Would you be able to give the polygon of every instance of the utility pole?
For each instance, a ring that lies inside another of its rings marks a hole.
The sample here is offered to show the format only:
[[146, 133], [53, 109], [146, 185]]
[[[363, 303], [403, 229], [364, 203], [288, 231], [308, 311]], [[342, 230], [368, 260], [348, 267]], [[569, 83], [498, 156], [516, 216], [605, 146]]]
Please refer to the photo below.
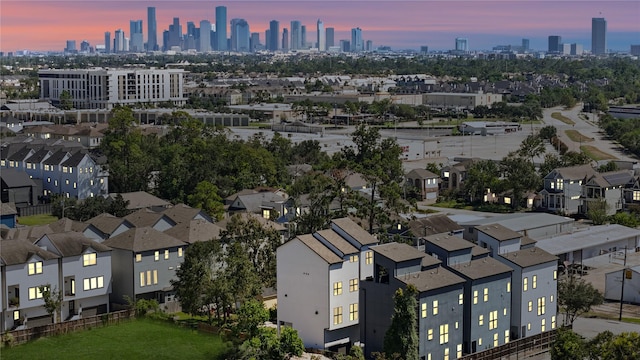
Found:
[[627, 252], [627, 248], [625, 245], [624, 252], [624, 260], [622, 274], [622, 280], [621, 289], [620, 302], [619, 317], [619, 321], [622, 321], [623, 303], [624, 287], [626, 274], [627, 270], [626, 268]]

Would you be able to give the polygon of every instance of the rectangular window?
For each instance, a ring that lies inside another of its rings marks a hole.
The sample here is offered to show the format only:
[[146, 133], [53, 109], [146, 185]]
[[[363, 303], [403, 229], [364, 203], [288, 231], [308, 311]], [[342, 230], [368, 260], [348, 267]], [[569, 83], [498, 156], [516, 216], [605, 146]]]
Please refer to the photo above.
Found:
[[633, 200], [636, 201], [640, 201], [640, 191], [633, 191]]
[[458, 344], [456, 348], [456, 358], [461, 358], [462, 356], [462, 344]]
[[505, 308], [507, 307], [503, 308], [503, 316], [506, 316], [507, 314], [507, 308]]
[[440, 325], [440, 344], [444, 344], [448, 343], [449, 339], [449, 328], [448, 324], [444, 324]]
[[178, 249], [178, 257], [182, 257], [183, 255], [183, 249], [184, 248], [180, 247]]
[[482, 338], [478, 338], [478, 345], [481, 346], [482, 344]]
[[43, 262], [41, 261], [37, 261], [28, 264], [28, 275], [30, 275], [41, 274], [43, 271]]
[[421, 316], [422, 318], [426, 318], [427, 316], [427, 304], [426, 302], [421, 304]]
[[459, 300], [458, 298], [459, 305], [463, 305], [463, 293], [460, 293], [459, 296]]
[[554, 295], [550, 295], [550, 302], [553, 302], [554, 300]]
[[151, 270], [147, 270], [146, 273], [146, 285], [149, 286], [152, 284], [151, 272], [152, 274]]
[[528, 304], [528, 312], [532, 312], [532, 309], [533, 305], [532, 301], [529, 301]]
[[455, 323], [455, 329], [458, 329], [459, 327], [459, 323], [457, 320]]
[[473, 295], [473, 304], [477, 304], [478, 302], [478, 291], [476, 290], [474, 290]]
[[333, 295], [336, 296], [341, 295], [342, 293], [342, 282], [334, 282], [333, 287]]
[[510, 293], [511, 291], [511, 283], [509, 280], [507, 283], [507, 293]]
[[335, 307], [333, 310], [333, 324], [336, 325], [341, 324], [343, 321], [343, 313], [341, 305], [340, 307]]
[[366, 255], [365, 262], [367, 265], [371, 265], [373, 262], [373, 253], [370, 249], [368, 252], [367, 250], [365, 257]]
[[159, 251], [155, 251], [154, 256], [154, 261], [159, 261]]
[[530, 331], [531, 329], [531, 323], [527, 323], [527, 330]]
[[495, 333], [493, 339], [493, 347], [497, 347], [499, 343], [498, 339], [498, 335], [499, 334]]
[[552, 316], [551, 321], [551, 328], [554, 329], [556, 328], [556, 316]]
[[557, 270], [554, 270], [553, 273], [553, 279], [556, 280], [557, 280]]
[[484, 288], [483, 295], [483, 300], [484, 302], [488, 302], [489, 294], [489, 290], [488, 288]]
[[449, 357], [450, 353], [449, 348], [445, 348], [444, 351], [444, 358], [442, 359], [446, 360], [449, 360]]
[[350, 304], [350, 313], [349, 315], [350, 321], [354, 321], [358, 320], [358, 303], [353, 303], [355, 304]]
[[167, 248], [164, 253], [164, 259], [167, 260], [169, 259], [169, 251]]
[[526, 276], [523, 280], [523, 290], [525, 293], [528, 289], [528, 279]]
[[100, 277], [84, 278], [83, 285], [83, 290], [85, 291], [92, 290], [105, 287], [104, 286], [104, 277], [102, 276], [98, 276]]
[[153, 284], [158, 284], [158, 272], [157, 270], [153, 270]]
[[65, 182], [66, 185], [69, 185], [69, 179], [66, 179]]
[[432, 311], [433, 315], [437, 315], [438, 313], [438, 300], [433, 300], [432, 307]]
[[349, 291], [352, 292], [358, 291], [358, 278], [354, 278], [349, 280]]
[[532, 288], [535, 289], [537, 288], [537, 275], [533, 275], [532, 278]]
[[484, 324], [484, 315], [479, 315], [478, 320], [478, 324], [479, 326], [483, 326]]
[[140, 253], [136, 253], [135, 257], [135, 261], [137, 262], [141, 262], [142, 258], [142, 255]]
[[539, 298], [538, 299], [538, 316], [544, 315], [546, 311], [545, 301], [545, 297], [541, 297]]
[[30, 287], [28, 290], [29, 295], [28, 296], [29, 300], [41, 299], [42, 297], [42, 292], [41, 292], [39, 287]]
[[427, 336], [427, 340], [432, 340], [433, 338], [433, 329], [428, 329]]
[[351, 255], [349, 258], [349, 262], [353, 263], [354, 262], [358, 262], [359, 258], [358, 260], [358, 255]]
[[497, 310], [496, 310], [489, 312], [489, 330], [497, 329], [498, 325], [498, 314]]
[[509, 330], [505, 330], [504, 333], [504, 340], [505, 344], [509, 342], [510, 340], [510, 334]]
[[88, 254], [83, 254], [83, 265], [84, 267], [89, 266], [96, 265], [97, 261], [97, 254], [95, 253], [90, 253]]
[[77, 187], [77, 183], [75, 182], [73, 182], [73, 188], [76, 189]]
[[140, 287], [144, 287], [145, 285], [145, 272], [143, 271], [139, 273], [140, 281]]
[[14, 321], [18, 321], [20, 318], [20, 311], [18, 310], [14, 310], [13, 313], [13, 319]]
[[542, 318], [544, 319], [541, 319], [541, 332], [545, 332], [546, 330], [546, 319]]

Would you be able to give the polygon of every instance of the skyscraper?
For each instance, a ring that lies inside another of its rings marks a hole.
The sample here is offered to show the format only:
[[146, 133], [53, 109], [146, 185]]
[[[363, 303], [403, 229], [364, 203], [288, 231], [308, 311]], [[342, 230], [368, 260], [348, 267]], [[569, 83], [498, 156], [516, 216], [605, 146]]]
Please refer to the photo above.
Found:
[[270, 37], [269, 44], [270, 46], [268, 50], [275, 51], [277, 51], [279, 46], [279, 37], [280, 33], [279, 28], [279, 23], [277, 20], [273, 20], [269, 22]]
[[76, 41], [74, 40], [67, 40], [66, 43], [65, 52], [68, 53], [73, 53], [77, 52], [76, 45]]
[[250, 52], [250, 31], [248, 22], [244, 19], [232, 19], [230, 23], [231, 25], [231, 46], [230, 50], [234, 51], [245, 52]]
[[307, 49], [306, 31], [306, 27], [305, 25], [301, 25], [301, 48]]
[[523, 38], [522, 41], [522, 45], [521, 45], [523, 53], [524, 52], [528, 52], [530, 48], [530, 40], [525, 38]]
[[317, 21], [317, 43], [318, 51], [322, 51], [321, 52], [326, 50], [326, 35], [323, 22], [319, 19]]
[[212, 28], [211, 23], [207, 20], [200, 21], [199, 45], [198, 50], [201, 52], [206, 52], [211, 51], [211, 39], [210, 37]]
[[291, 39], [290, 46], [291, 50], [297, 50], [302, 48], [301, 35], [301, 25], [300, 21], [296, 20], [292, 20], [294, 21], [291, 21]]
[[591, 48], [593, 54], [598, 55], [606, 54], [607, 50], [606, 34], [607, 26], [607, 21], [603, 18], [592, 18], [592, 43]]
[[560, 36], [553, 35], [548, 37], [548, 52], [551, 53], [557, 53], [561, 52], [562, 42], [562, 37]]
[[270, 45], [271, 37], [271, 33], [269, 29], [266, 29], [265, 32], [265, 49], [268, 50], [271, 48], [271, 43]]
[[254, 52], [260, 49], [260, 34], [257, 32], [253, 32], [252, 34], [251, 32], [250, 43], [251, 52]]
[[115, 31], [114, 40], [114, 47], [113, 52], [120, 53], [118, 52], [123, 52], [125, 49], [125, 39], [124, 32], [120, 29], [119, 29]]
[[288, 30], [287, 28], [283, 28], [282, 42], [282, 46], [281, 47], [284, 52], [287, 52], [289, 49], [289, 37]]
[[351, 31], [351, 52], [359, 52], [363, 51], [363, 49], [362, 30], [358, 27], [356, 28], [352, 28]]
[[335, 31], [333, 27], [329, 27], [327, 28], [326, 29], [326, 48], [327, 50], [335, 45]]
[[144, 52], [143, 31], [143, 24], [142, 20], [130, 20], [130, 51], [137, 52]]
[[216, 27], [217, 49], [214, 50], [223, 51], [227, 51], [227, 8], [224, 6], [219, 6], [215, 8], [216, 16]]
[[455, 41], [455, 50], [458, 52], [467, 52], [469, 51], [468, 44], [468, 39], [466, 38], [456, 38]]
[[180, 21], [178, 17], [174, 17], [173, 22], [169, 27], [169, 35], [167, 47], [165, 50], [171, 50], [172, 47], [176, 47], [181, 48], [182, 38], [182, 28], [180, 24]]
[[147, 51], [157, 51], [158, 49], [157, 33], [156, 12], [156, 7], [148, 7], [147, 11], [148, 13], [148, 18]]
[[105, 32], [104, 36], [105, 42], [104, 47], [105, 45], [105, 49], [104, 52], [107, 53], [111, 53], [111, 33], [109, 32]]

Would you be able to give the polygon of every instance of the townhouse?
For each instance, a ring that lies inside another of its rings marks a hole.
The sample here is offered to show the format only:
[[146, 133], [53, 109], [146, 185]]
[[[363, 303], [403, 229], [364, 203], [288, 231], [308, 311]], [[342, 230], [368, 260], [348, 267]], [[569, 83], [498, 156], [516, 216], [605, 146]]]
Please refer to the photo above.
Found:
[[407, 173], [406, 178], [408, 183], [414, 186], [419, 196], [419, 200], [422, 201], [426, 200], [435, 202], [438, 198], [439, 180], [439, 176], [425, 169], [413, 169]]
[[592, 202], [606, 201], [606, 214], [609, 216], [614, 215], [617, 211], [622, 209], [624, 205], [624, 190], [633, 180], [633, 172], [629, 170], [616, 171], [601, 173], [597, 173], [587, 178], [583, 186], [582, 205], [580, 209], [582, 214], [588, 214]]
[[542, 208], [552, 212], [558, 212], [567, 215], [580, 213], [582, 186], [586, 178], [593, 176], [597, 172], [588, 164], [585, 165], [557, 168], [553, 170], [543, 178], [543, 190], [540, 191], [541, 201], [538, 205]]

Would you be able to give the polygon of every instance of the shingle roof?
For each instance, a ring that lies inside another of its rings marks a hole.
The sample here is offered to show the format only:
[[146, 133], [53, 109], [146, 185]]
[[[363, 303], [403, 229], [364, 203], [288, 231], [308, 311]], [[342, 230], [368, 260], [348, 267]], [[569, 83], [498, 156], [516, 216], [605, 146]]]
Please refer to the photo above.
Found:
[[77, 152], [74, 154], [61, 164], [63, 166], [73, 167], [77, 167], [87, 154], [81, 152]]
[[371, 247], [371, 250], [397, 263], [417, 259], [423, 259], [422, 264], [424, 267], [441, 263], [441, 261], [432, 257], [421, 251], [409, 245], [401, 243], [392, 242]]
[[135, 252], [164, 249], [174, 247], [184, 246], [186, 243], [167, 234], [158, 231], [150, 227], [136, 227], [128, 230], [104, 241], [103, 244], [112, 248], [128, 250]]
[[5, 203], [0, 202], [0, 215], [4, 216], [5, 215], [16, 215], [17, 211], [13, 202]]
[[499, 224], [491, 224], [489, 225], [476, 226], [475, 229], [484, 233], [489, 236], [498, 241], [504, 241], [523, 237], [522, 235]]
[[396, 278], [406, 284], [411, 284], [415, 286], [419, 292], [424, 292], [449, 286], [464, 283], [465, 281], [463, 278], [448, 270], [439, 266], [438, 267], [417, 273], [408, 274], [405, 276], [396, 277]]
[[557, 173], [564, 179], [570, 179], [579, 180], [592, 175], [596, 174], [596, 171], [588, 164], [583, 165], [569, 167], [557, 168], [556, 167], [555, 172]]
[[424, 179], [435, 178], [439, 178], [439, 176], [425, 169], [423, 169], [417, 168], [419, 169], [414, 169], [409, 172], [406, 176], [409, 178], [417, 178]]
[[208, 241], [214, 239], [219, 239], [220, 235], [223, 230], [221, 227], [208, 221], [199, 219], [195, 219], [187, 222], [180, 223], [171, 228], [164, 231], [164, 233], [188, 243], [192, 243], [202, 241]]
[[194, 219], [201, 211], [200, 209], [191, 207], [185, 204], [181, 203], [173, 206], [163, 211], [164, 216], [165, 215], [175, 222], [178, 223], [188, 222]]
[[163, 216], [163, 214], [155, 212], [145, 208], [146, 209], [141, 209], [126, 216], [124, 218], [132, 224], [137, 227], [146, 227], [155, 225]]
[[296, 238], [304, 244], [310, 249], [323, 259], [323, 260], [329, 264], [334, 264], [343, 262], [343, 259], [341, 258], [318, 240], [310, 234], [300, 235]]
[[42, 148], [33, 154], [33, 155], [26, 159], [26, 162], [33, 163], [39, 163], [43, 161], [51, 152], [47, 149]]
[[87, 226], [87, 224], [79, 221], [75, 221], [67, 218], [57, 220], [55, 223], [48, 224], [52, 231], [58, 233], [73, 231], [78, 232], [82, 232]]
[[341, 218], [337, 219], [334, 219], [330, 222], [345, 232], [350, 235], [358, 242], [362, 245], [366, 245], [377, 244], [378, 240], [349, 218]]
[[346, 240], [333, 230], [329, 229], [330, 230], [322, 230], [317, 232], [314, 236], [320, 236], [335, 247], [342, 253], [346, 255], [357, 253], [360, 251], [352, 245]]
[[29, 156], [34, 151], [30, 148], [26, 147], [19, 150], [8, 157], [7, 160], [20, 161], [22, 161]]
[[525, 249], [513, 252], [502, 254], [499, 255], [520, 267], [524, 268], [549, 262], [557, 262], [558, 257], [546, 251], [536, 247], [534, 247], [529, 249]]
[[[109, 247], [88, 238], [81, 233], [77, 232], [64, 232], [62, 233], [55, 233], [46, 235], [46, 236], [56, 248], [62, 257], [77, 256], [83, 254], [89, 247], [99, 252], [112, 251]], [[39, 239], [36, 244], [40, 241]]]
[[439, 214], [413, 220], [411, 220], [408, 225], [410, 228], [414, 236], [427, 236], [436, 234], [447, 233], [449, 232], [463, 230], [464, 228], [444, 214]]
[[456, 272], [472, 280], [480, 279], [504, 273], [511, 272], [512, 268], [491, 257], [487, 257], [479, 259], [473, 260], [468, 263], [451, 266], [452, 271]]
[[18, 188], [22, 187], [35, 186], [34, 182], [32, 180], [26, 172], [20, 171], [16, 169], [11, 168], [9, 169], [3, 169], [0, 173], [0, 177], [5, 184], [9, 188]]
[[125, 220], [121, 218], [116, 217], [113, 215], [107, 213], [103, 213], [96, 216], [84, 222], [92, 225], [103, 233], [109, 235], [119, 227]]
[[[132, 210], [136, 210], [144, 208], [153, 207], [165, 207], [171, 204], [167, 201], [159, 198], [153, 195], [143, 191], [137, 191], [139, 192], [120, 193], [124, 201], [130, 201], [126, 209]], [[112, 193], [108, 196], [112, 199], [115, 199], [118, 194], [116, 193]]]
[[59, 258], [56, 254], [45, 250], [25, 240], [2, 240], [0, 248], [0, 257], [5, 265], [13, 265], [26, 263], [34, 254], [44, 260]]
[[68, 154], [69, 153], [65, 150], [59, 150], [55, 152], [50, 156], [50, 157], [43, 161], [43, 164], [54, 165], [59, 165]]
[[425, 238], [426, 241], [443, 249], [447, 251], [455, 251], [465, 249], [471, 249], [474, 245], [474, 244], [466, 240], [456, 236], [452, 236], [447, 234], [437, 234]]
[[[251, 218], [256, 220], [264, 227], [269, 227], [274, 229], [278, 231], [283, 231], [287, 228], [278, 223], [272, 221], [256, 214], [248, 213], [238, 213], [233, 215], [233, 217], [240, 217], [242, 221], [247, 221]], [[231, 217], [221, 220], [215, 224], [226, 230], [228, 224], [231, 219]]]

